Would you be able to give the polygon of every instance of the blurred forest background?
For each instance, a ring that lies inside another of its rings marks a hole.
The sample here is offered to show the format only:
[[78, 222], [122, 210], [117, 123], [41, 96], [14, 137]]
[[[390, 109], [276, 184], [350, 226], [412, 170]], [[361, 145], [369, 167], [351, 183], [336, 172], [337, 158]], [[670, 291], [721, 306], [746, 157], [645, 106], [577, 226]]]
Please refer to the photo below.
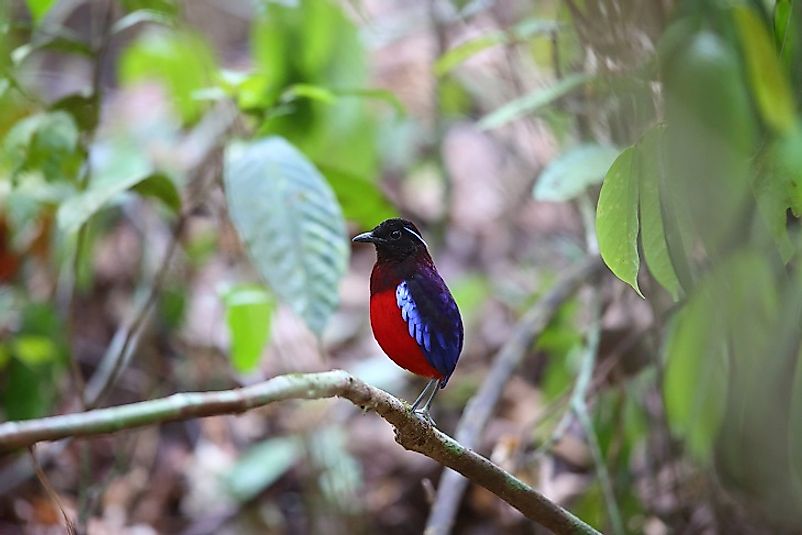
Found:
[[[397, 214], [416, 221], [461, 308], [468, 331], [458, 372], [434, 404], [438, 427], [449, 435], [521, 318], [570, 270], [601, 255], [606, 267], [565, 298], [508, 383], [476, 449], [605, 533], [802, 533], [802, 272], [798, 215], [802, 212], [802, 139], [798, 110], [802, 94], [802, 5], [792, 0], [9, 0], [0, 5], [0, 420], [12, 421], [162, 397], [174, 392], [233, 388], [285, 373], [341, 368], [408, 401], [423, 384], [390, 362], [373, 340], [368, 327], [368, 280], [375, 253], [366, 246], [352, 250], [347, 238]], [[44, 489], [25, 450], [0, 456], [0, 534], [63, 532], [54, 493], [79, 528], [94, 533], [422, 533], [443, 471], [435, 462], [397, 446], [388, 423], [341, 400], [283, 402], [243, 414], [173, 423], [89, 439], [40, 444], [35, 451], [52, 491]], [[539, 529], [489, 492], [472, 485], [460, 503], [454, 533], [540, 533]]]

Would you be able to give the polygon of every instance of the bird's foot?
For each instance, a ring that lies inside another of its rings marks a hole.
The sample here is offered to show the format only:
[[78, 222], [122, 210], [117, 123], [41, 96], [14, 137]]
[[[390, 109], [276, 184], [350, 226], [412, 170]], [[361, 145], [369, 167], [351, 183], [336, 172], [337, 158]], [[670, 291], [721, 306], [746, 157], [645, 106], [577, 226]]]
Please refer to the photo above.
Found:
[[433, 427], [436, 427], [436, 423], [427, 409], [413, 409], [412, 411], [417, 417]]

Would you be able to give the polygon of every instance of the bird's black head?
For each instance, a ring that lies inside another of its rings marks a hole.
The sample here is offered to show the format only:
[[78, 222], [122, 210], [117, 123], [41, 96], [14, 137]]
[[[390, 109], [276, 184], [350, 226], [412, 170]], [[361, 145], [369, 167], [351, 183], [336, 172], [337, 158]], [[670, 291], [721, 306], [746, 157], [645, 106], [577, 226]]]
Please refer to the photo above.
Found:
[[359, 235], [353, 238], [353, 242], [361, 242], [372, 243], [376, 246], [378, 261], [393, 260], [400, 261], [420, 253], [428, 253], [426, 244], [416, 226], [410, 221], [398, 218], [393, 218], [386, 220], [370, 231]]

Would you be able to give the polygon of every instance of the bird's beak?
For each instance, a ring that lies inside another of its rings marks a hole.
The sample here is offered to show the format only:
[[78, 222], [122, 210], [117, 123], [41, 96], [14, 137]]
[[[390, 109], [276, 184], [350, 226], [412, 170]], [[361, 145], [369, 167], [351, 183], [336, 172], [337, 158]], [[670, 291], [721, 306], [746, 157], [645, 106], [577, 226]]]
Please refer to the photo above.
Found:
[[377, 240], [371, 232], [366, 232], [355, 236], [352, 240], [353, 242], [376, 243]]

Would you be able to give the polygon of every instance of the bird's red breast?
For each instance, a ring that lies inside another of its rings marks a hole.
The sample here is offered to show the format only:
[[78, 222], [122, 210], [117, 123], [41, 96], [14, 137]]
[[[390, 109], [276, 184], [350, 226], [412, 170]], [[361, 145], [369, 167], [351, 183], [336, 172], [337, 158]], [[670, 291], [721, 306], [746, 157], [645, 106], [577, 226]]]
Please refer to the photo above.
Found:
[[397, 365], [417, 375], [432, 378], [442, 379], [443, 375], [436, 370], [428, 361], [417, 342], [409, 333], [408, 327], [397, 304], [395, 287], [391, 286], [372, 295], [370, 301], [370, 320], [374, 336], [382, 349]]

